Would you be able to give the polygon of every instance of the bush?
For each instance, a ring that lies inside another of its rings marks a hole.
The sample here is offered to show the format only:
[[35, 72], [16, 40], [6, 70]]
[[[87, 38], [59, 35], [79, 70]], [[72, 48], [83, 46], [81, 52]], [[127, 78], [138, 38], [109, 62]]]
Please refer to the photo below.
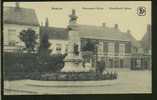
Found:
[[39, 72], [39, 73], [48, 72], [58, 72], [64, 67], [64, 63], [63, 60], [65, 56], [63, 55], [55, 55], [51, 56], [47, 55], [45, 56], [41, 56], [37, 54], [33, 53], [17, 53], [5, 52], [3, 56], [4, 60], [3, 61], [3, 69], [5, 70], [3, 70], [5, 78], [9, 77], [13, 77], [17, 76], [16, 73], [23, 73], [18, 77], [22, 76], [21, 77], [29, 76], [29, 74]]

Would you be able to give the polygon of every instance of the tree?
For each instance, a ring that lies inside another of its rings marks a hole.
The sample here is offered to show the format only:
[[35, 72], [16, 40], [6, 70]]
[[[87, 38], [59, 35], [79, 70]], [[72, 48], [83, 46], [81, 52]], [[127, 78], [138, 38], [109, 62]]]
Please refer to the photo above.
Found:
[[95, 41], [89, 40], [87, 40], [87, 42], [83, 48], [83, 51], [90, 51], [94, 52], [95, 50], [95, 45], [96, 45]]
[[39, 39], [41, 39], [40, 42], [39, 53], [45, 55], [45, 54], [49, 54], [51, 51], [49, 48], [51, 45], [48, 40], [48, 34], [46, 33], [40, 36], [42, 37]]
[[27, 50], [29, 51], [27, 52], [33, 52], [35, 48], [36, 43], [37, 44], [36, 40], [37, 38], [37, 34], [36, 36], [35, 31], [30, 28], [26, 29], [28, 30], [23, 30], [21, 31], [19, 36], [20, 40], [24, 42], [26, 49]]

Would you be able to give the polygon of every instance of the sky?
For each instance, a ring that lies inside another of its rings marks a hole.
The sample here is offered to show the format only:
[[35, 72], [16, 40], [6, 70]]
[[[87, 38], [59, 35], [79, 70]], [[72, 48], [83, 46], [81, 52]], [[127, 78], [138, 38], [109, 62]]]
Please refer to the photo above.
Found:
[[[76, 9], [76, 14], [78, 17], [77, 23], [80, 24], [91, 25], [102, 26], [102, 23], [106, 23], [107, 28], [108, 27], [114, 27], [115, 24], [118, 24], [119, 29], [123, 32], [125, 32], [130, 29], [132, 35], [138, 40], [139, 40], [143, 37], [146, 32], [147, 28], [147, 24], [151, 24], [151, 1], [99, 1], [95, 2], [91, 1], [87, 1], [71, 2], [73, 1], [65, 2], [56, 2], [51, 1], [53, 2], [20, 2], [19, 4], [21, 8], [29, 8], [34, 9], [37, 15], [38, 19], [40, 23], [45, 23], [46, 18], [50, 19], [49, 20], [49, 26], [60, 27], [67, 27], [67, 26], [69, 22], [69, 16], [71, 13], [72, 9]], [[144, 16], [138, 16], [137, 11], [138, 7], [142, 7], [141, 6], [146, 8], [146, 15]], [[4, 2], [4, 6], [15, 6], [15, 2]]]

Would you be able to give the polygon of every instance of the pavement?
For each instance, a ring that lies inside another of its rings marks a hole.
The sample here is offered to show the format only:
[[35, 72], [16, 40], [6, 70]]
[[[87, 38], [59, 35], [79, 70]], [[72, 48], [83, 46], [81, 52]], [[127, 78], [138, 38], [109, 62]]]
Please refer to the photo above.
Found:
[[4, 95], [31, 95], [54, 94], [120, 94], [137, 93], [151, 93], [152, 91], [152, 78], [151, 73], [153, 73], [149, 70], [136, 71], [132, 71], [128, 69], [106, 69], [109, 71], [114, 71], [118, 72], [118, 79], [116, 80], [111, 80], [93, 81], [47, 81], [29, 80], [24, 80], [8, 81], [4, 81]]

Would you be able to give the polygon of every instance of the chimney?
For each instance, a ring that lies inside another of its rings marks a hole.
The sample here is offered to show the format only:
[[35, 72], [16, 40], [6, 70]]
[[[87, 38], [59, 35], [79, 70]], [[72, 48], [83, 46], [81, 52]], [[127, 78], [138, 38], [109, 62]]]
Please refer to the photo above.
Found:
[[106, 27], [106, 23], [105, 22], [101, 24], [103, 25], [101, 26]]
[[16, 2], [15, 4], [16, 8], [20, 8], [19, 2]]
[[118, 24], [115, 24], [114, 28], [115, 26], [115, 29], [118, 29]]
[[151, 25], [149, 23], [147, 26], [147, 32], [151, 32]]

